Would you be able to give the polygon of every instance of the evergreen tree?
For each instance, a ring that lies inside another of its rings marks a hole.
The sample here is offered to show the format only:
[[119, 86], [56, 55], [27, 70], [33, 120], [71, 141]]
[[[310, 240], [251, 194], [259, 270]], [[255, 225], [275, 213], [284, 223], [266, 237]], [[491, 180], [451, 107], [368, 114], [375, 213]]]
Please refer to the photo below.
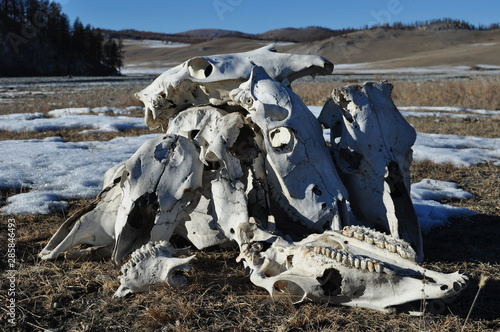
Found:
[[0, 75], [53, 75], [70, 74], [77, 75], [82, 74], [86, 75], [93, 74], [98, 75], [115, 73], [122, 65], [123, 54], [121, 42], [106, 41], [101, 31], [89, 25], [84, 26], [78, 17], [72, 24], [62, 10], [61, 5], [50, 0], [0, 0], [0, 40], [6, 40], [5, 47], [0, 50]]

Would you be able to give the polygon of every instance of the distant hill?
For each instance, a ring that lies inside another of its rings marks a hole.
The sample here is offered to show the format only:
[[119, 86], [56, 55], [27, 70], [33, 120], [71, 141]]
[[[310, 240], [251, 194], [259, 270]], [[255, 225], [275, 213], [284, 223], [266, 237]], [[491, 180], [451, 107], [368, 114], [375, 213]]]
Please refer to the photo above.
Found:
[[465, 21], [448, 18], [416, 22], [407, 24], [399, 22], [378, 26], [364, 27], [363, 29], [347, 28], [334, 30], [317, 26], [313, 26], [302, 28], [286, 28], [276, 29], [257, 34], [251, 34], [233, 30], [211, 29], [199, 29], [170, 34], [164, 33], [140, 31], [131, 29], [123, 30], [101, 30], [105, 35], [112, 38], [131, 39], [144, 39], [159, 40], [194, 44], [220, 38], [234, 37], [270, 41], [294, 42], [298, 43], [322, 40], [341, 35], [357, 31], [380, 29], [399, 31], [397, 30], [408, 30], [423, 29], [435, 31], [444, 30], [462, 30], [477, 31], [494, 30], [500, 28], [498, 22], [489, 26], [475, 26]]
[[273, 41], [284, 41], [300, 43], [305, 42], [309, 42], [327, 39], [336, 36], [351, 32], [356, 31], [355, 29], [349, 29], [333, 30], [321, 27], [308, 27], [304, 28], [288, 28], [272, 30], [259, 34], [259, 39]]
[[134, 39], [139, 40], [146, 39], [195, 44], [215, 39], [232, 37], [268, 41], [297, 42], [306, 42], [320, 40], [343, 34], [348, 32], [357, 31], [353, 29], [332, 30], [320, 27], [308, 27], [304, 28], [289, 28], [277, 29], [258, 34], [250, 34], [232, 30], [210, 29], [200, 29], [171, 34], [140, 31], [128, 29], [129, 30], [101, 30], [109, 38]]
[[[370, 64], [370, 68], [378, 69], [404, 68], [438, 66], [462, 66], [487, 68], [500, 66], [500, 27], [497, 23], [487, 27], [477, 27], [462, 21], [447, 19], [418, 22], [408, 25], [400, 23], [362, 29], [331, 30], [319, 27], [309, 27], [300, 29], [288, 28], [273, 30], [255, 35], [246, 34], [241, 32], [209, 29], [194, 30], [174, 35], [181, 39], [171, 39], [171, 35], [162, 35], [160, 40], [187, 43], [182, 45], [159, 44], [154, 47], [138, 38], [124, 40], [125, 68], [129, 73], [140, 72], [139, 68], [156, 73], [192, 57], [197, 56], [247, 51], [263, 46], [272, 42], [276, 43], [278, 51], [305, 54], [322, 55], [336, 64]], [[154, 36], [147, 33], [143, 36]]]

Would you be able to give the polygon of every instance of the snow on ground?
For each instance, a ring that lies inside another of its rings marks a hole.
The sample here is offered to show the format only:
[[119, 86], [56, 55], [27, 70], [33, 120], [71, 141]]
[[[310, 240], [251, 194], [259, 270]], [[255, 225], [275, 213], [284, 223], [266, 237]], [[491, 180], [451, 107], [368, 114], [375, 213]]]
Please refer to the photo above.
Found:
[[5, 189], [14, 188], [22, 192], [7, 199], [8, 205], [0, 210], [4, 213], [37, 214], [46, 214], [52, 211], [64, 209], [66, 205], [63, 199], [93, 197], [97, 195], [101, 188], [105, 171], [120, 162], [129, 158], [140, 146], [145, 140], [158, 136], [155, 134], [136, 137], [120, 137], [109, 141], [71, 142], [65, 142], [62, 138], [54, 137], [44, 139], [3, 141], [0, 147], [0, 154], [4, 157], [0, 162], [0, 188]]
[[[126, 114], [135, 109], [135, 107], [124, 109], [105, 107], [99, 108], [74, 108], [53, 110], [48, 113], [53, 117], [47, 117], [41, 113], [24, 113], [4, 115], [0, 115], [0, 130], [7, 131], [20, 132], [41, 131], [67, 129], [88, 129], [81, 132], [113, 132], [134, 129], [140, 129], [147, 128], [142, 118], [122, 116], [108, 116], [106, 115]], [[97, 116], [91, 114], [99, 114]]]
[[150, 62], [132, 63], [126, 63], [120, 72], [125, 75], [159, 75], [167, 70], [180, 64], [179, 62], [155, 61]]
[[[488, 70], [497, 72], [500, 68], [500, 66], [484, 65], [479, 64], [474, 66], [451, 66], [441, 65], [422, 67], [410, 67], [388, 68], [377, 68], [377, 63], [355, 63], [351, 64], [335, 64], [335, 73], [347, 73], [370, 74], [380, 74], [403, 73], [416, 73], [420, 74], [441, 73], [457, 73], [468, 72], [476, 70]], [[380, 62], [384, 64], [384, 61]]]
[[177, 48], [189, 46], [191, 44], [168, 41], [156, 40], [149, 40], [145, 39], [141, 40], [125, 39], [127, 40], [123, 40], [123, 45], [126, 46], [139, 46], [149, 48]]
[[[145, 141], [158, 135], [157, 134], [134, 137], [120, 137], [109, 141], [77, 142], [66, 142], [57, 136], [40, 140], [18, 140], [2, 141], [0, 145], [0, 189], [15, 189], [21, 192], [8, 198], [5, 206], [0, 209], [0, 213], [27, 214], [46, 214], [56, 210], [65, 209], [67, 204], [64, 200], [72, 198], [94, 197], [100, 191], [105, 171], [114, 165], [129, 158]], [[112, 131], [145, 127], [143, 118], [116, 116], [126, 114], [134, 109], [103, 108], [75, 108], [52, 110], [48, 116], [42, 113], [28, 113], [4, 115], [0, 116], [0, 130], [11, 131], [38, 131], [74, 128], [92, 128], [96, 130]], [[450, 162], [459, 168], [490, 161], [500, 166], [500, 139], [418, 133], [414, 151], [414, 160], [429, 160], [437, 163]], [[411, 196], [423, 230], [427, 231], [437, 225], [447, 222], [448, 218], [473, 214], [473, 211], [440, 203], [441, 199], [447, 201], [471, 198], [471, 194], [463, 191], [454, 184], [430, 179], [425, 179], [411, 186]], [[495, 111], [446, 108], [439, 111], [467, 113], [471, 116], [496, 116]], [[319, 114], [321, 107], [310, 107], [315, 116]], [[329, 132], [325, 130], [325, 139], [329, 140]], [[405, 109], [420, 110], [416, 106]]]
[[500, 138], [486, 138], [465, 136], [418, 133], [416, 142], [413, 148], [413, 157], [414, 161], [421, 161], [428, 160], [437, 163], [450, 163], [457, 167], [467, 167], [490, 161], [496, 166], [500, 166]]

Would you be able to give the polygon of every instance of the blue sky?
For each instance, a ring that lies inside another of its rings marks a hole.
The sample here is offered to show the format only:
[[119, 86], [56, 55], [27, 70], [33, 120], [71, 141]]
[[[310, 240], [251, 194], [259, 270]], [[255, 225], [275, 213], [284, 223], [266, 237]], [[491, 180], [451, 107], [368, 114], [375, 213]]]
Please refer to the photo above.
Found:
[[379, 23], [391, 23], [400, 21], [406, 23], [423, 20], [448, 17], [467, 21], [475, 25], [496, 23], [500, 22], [500, 0], [345, 0], [341, 1], [331, 0], [307, 0], [303, 1], [285, 0], [146, 0], [139, 1], [135, 0], [60, 0], [63, 10], [73, 22], [77, 16], [85, 24], [90, 24], [95, 27], [113, 29], [131, 29], [169, 33], [181, 32], [194, 29], [211, 28], [242, 31], [248, 33], [258, 33], [278, 28], [291, 27], [297, 28], [311, 26], [321, 26], [333, 29], [352, 27], [356, 28]]

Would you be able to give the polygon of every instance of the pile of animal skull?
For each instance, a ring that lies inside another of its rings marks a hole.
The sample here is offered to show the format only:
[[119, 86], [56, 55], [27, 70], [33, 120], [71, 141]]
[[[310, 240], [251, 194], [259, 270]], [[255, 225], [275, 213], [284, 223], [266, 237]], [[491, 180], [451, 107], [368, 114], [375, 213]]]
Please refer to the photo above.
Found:
[[[232, 243], [239, 247], [239, 257], [254, 284], [264, 288], [274, 297], [287, 296], [297, 302], [308, 300], [368, 308], [389, 312], [399, 305], [427, 299], [444, 299], [455, 295], [465, 287], [468, 278], [458, 273], [445, 274], [424, 269], [416, 263], [423, 259], [421, 232], [409, 194], [409, 169], [415, 132], [399, 113], [391, 99], [392, 85], [386, 82], [347, 86], [334, 90], [317, 119], [289, 86], [298, 77], [331, 74], [334, 64], [319, 56], [278, 53], [271, 45], [251, 52], [193, 58], [165, 72], [136, 96], [145, 104], [145, 121], [150, 128], [164, 127], [167, 133], [144, 143], [131, 158], [106, 172], [103, 189], [94, 202], [68, 219], [39, 254], [44, 259], [54, 259], [63, 254], [67, 257], [79, 257], [95, 250], [107, 248], [116, 264], [130, 257], [122, 267], [121, 285], [114, 296], [148, 290], [151, 285], [162, 282], [174, 287], [188, 282], [182, 272], [194, 256], [186, 257], [186, 249], [176, 249], [169, 242], [173, 234], [182, 236], [199, 249]], [[325, 143], [321, 126], [331, 129], [331, 146]]]

